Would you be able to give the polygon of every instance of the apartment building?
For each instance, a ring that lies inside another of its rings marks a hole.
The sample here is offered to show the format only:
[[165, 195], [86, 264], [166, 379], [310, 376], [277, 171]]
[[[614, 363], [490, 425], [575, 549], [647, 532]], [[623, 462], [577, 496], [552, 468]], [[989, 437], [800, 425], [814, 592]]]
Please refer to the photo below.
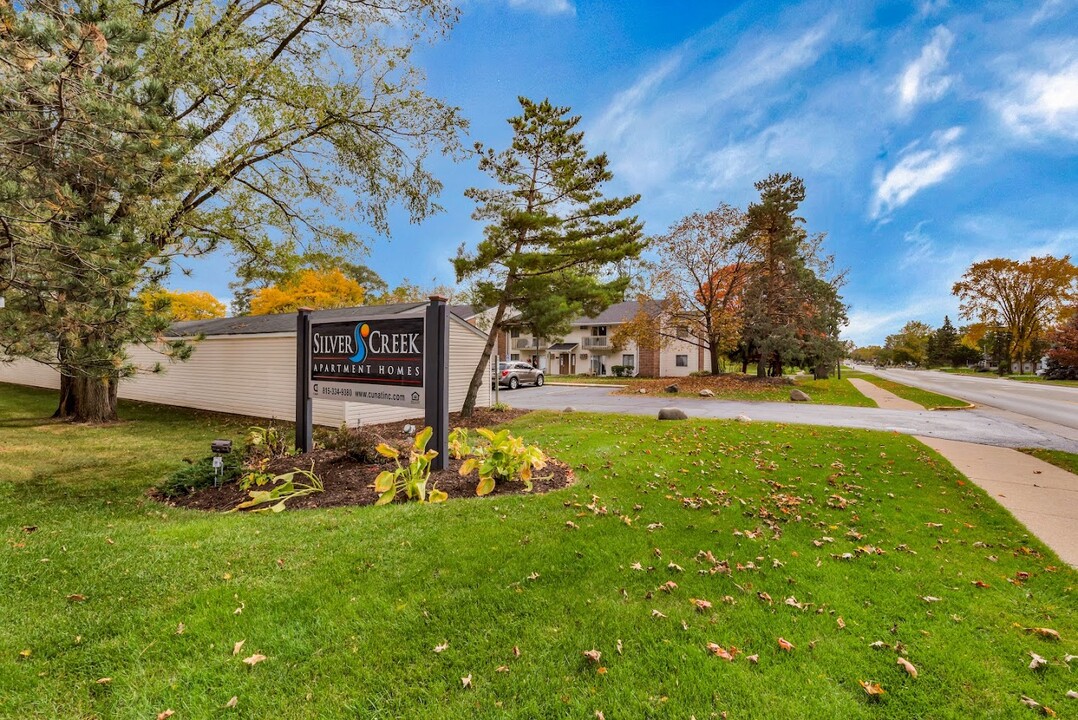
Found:
[[627, 374], [648, 377], [680, 377], [707, 368], [704, 350], [692, 342], [687, 327], [676, 327], [675, 331], [679, 338], [656, 350], [641, 349], [632, 341], [618, 348], [612, 341], [617, 327], [631, 320], [641, 309], [638, 301], [625, 301], [611, 306], [595, 317], [580, 317], [571, 322], [571, 331], [561, 338], [544, 338], [532, 336], [525, 328], [510, 325], [499, 338], [498, 353], [502, 360], [529, 362], [550, 376], [583, 374], [601, 376], [615, 376], [615, 366], [626, 368]]

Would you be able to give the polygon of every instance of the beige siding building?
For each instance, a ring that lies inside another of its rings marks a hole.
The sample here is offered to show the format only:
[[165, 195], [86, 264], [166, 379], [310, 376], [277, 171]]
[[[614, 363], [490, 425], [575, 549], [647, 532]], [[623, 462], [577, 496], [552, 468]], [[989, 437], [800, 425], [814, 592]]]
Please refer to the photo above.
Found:
[[[134, 345], [127, 350], [130, 360], [144, 371], [120, 383], [119, 398], [287, 421], [295, 419], [296, 379], [296, 315], [266, 315], [178, 323], [169, 330], [172, 338], [190, 338], [197, 346], [188, 362], [166, 362], [157, 348]], [[461, 410], [469, 382], [482, 353], [486, 335], [454, 313], [450, 312], [449, 411]], [[314, 424], [336, 426], [346, 421], [350, 426], [403, 420], [415, 417], [417, 410], [390, 406], [314, 399], [313, 406]], [[59, 388], [59, 375], [52, 367], [20, 358], [11, 362], [0, 362], [0, 381], [49, 388]], [[422, 308], [426, 303], [401, 304], [313, 312], [314, 321], [390, 315]], [[488, 406], [491, 402], [490, 382], [482, 384], [476, 405]], [[164, 361], [164, 370], [159, 373], [148, 372], [156, 363]]]
[[601, 376], [614, 376], [619, 365], [627, 374], [654, 377], [682, 377], [707, 368], [703, 350], [689, 335], [688, 328], [675, 328], [676, 337], [657, 350], [644, 350], [631, 341], [620, 347], [614, 346], [613, 337], [617, 327], [631, 320], [640, 310], [640, 302], [628, 301], [613, 305], [594, 318], [579, 318], [573, 321], [571, 331], [563, 337], [555, 339], [536, 338], [520, 327], [505, 330], [504, 344], [499, 341], [503, 360], [529, 362], [550, 376], [582, 374]]

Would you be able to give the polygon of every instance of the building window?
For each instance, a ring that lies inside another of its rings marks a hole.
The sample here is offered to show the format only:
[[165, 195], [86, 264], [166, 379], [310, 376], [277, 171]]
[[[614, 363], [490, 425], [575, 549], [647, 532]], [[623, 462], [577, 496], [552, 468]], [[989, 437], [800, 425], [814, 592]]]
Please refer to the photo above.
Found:
[[622, 365], [626, 367], [633, 368], [635, 367], [635, 355], [631, 354], [623, 354], [622, 359]]
[[675, 359], [675, 363], [677, 367], [688, 367], [688, 354], [678, 354]]
[[605, 337], [607, 334], [607, 326], [596, 326], [591, 328], [591, 335]]
[[689, 330], [688, 326], [682, 325], [678, 325], [676, 328], [676, 336], [680, 339], [684, 339], [689, 337]]
[[510, 360], [513, 361], [519, 361], [520, 359], [520, 355], [519, 353], [515, 353], [510, 355]]
[[520, 337], [520, 329], [518, 328], [511, 328], [510, 331], [510, 337], [515, 339], [516, 338]]

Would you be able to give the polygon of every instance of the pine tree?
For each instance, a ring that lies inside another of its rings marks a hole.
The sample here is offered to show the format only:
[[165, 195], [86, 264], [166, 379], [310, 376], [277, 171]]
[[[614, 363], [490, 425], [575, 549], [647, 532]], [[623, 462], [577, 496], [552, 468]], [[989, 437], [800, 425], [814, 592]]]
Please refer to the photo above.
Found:
[[641, 224], [635, 216], [623, 216], [639, 199], [638, 195], [610, 198], [603, 195], [603, 185], [613, 178], [606, 155], [587, 156], [583, 133], [577, 130], [581, 117], [569, 115], [571, 109], [520, 97], [522, 114], [508, 120], [514, 134], [510, 147], [501, 152], [475, 145], [481, 154], [480, 169], [492, 176], [500, 186], [488, 189], [470, 188], [465, 194], [477, 203], [473, 218], [488, 221], [482, 242], [469, 254], [462, 245], [454, 262], [458, 282], [473, 279], [477, 301], [496, 308], [480, 363], [473, 374], [462, 413], [470, 415], [497, 338], [510, 307], [520, 315], [515, 321], [530, 328], [535, 335], [551, 337], [567, 330], [570, 318], [580, 314], [595, 314], [623, 297], [629, 278], [618, 272], [619, 264], [638, 256], [644, 247]]

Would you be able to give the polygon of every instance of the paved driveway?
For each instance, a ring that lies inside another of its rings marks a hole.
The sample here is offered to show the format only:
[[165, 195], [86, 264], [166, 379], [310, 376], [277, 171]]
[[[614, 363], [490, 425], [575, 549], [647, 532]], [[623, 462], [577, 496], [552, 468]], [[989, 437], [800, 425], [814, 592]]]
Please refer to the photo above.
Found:
[[678, 407], [693, 417], [716, 418], [734, 418], [741, 415], [757, 420], [894, 431], [908, 434], [1008, 447], [1041, 447], [1078, 453], [1078, 441], [1054, 431], [1046, 423], [1035, 427], [992, 411], [972, 410], [946, 411], [908, 411], [807, 404], [748, 402], [640, 395], [613, 395], [611, 388], [549, 385], [539, 388], [525, 388], [501, 393], [501, 400], [514, 407], [532, 409], [561, 410], [569, 406], [577, 410], [655, 416], [661, 407]]

